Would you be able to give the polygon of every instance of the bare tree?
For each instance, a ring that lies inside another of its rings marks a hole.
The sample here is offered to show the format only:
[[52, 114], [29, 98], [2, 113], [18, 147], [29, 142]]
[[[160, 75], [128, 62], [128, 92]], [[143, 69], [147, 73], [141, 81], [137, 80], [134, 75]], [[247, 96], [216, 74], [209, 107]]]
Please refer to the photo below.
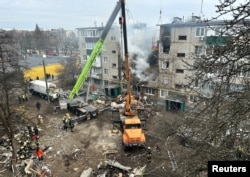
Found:
[[68, 59], [67, 62], [64, 63], [62, 69], [58, 72], [60, 72], [60, 75], [58, 77], [62, 82], [61, 81], [62, 88], [69, 87], [67, 86], [72, 86], [72, 89], [74, 84], [75, 84], [76, 78], [80, 73], [81, 72], [81, 68], [79, 66], [79, 62], [76, 58], [72, 57]]
[[[250, 22], [249, 18], [250, 14], [250, 1], [245, 1], [240, 4], [235, 0], [226, 0], [221, 2], [217, 7], [218, 17], [231, 16], [231, 20], [224, 20], [219, 24], [213, 25], [213, 21], [207, 21], [209, 28], [214, 31], [217, 35], [210, 38], [211, 45], [207, 44], [207, 55], [196, 61], [194, 65], [190, 66], [195, 74], [190, 79], [190, 86], [196, 86], [201, 89], [196, 90], [199, 100], [195, 106], [195, 112], [186, 116], [185, 120], [182, 127], [181, 132], [185, 132], [186, 140], [189, 144], [190, 150], [178, 160], [184, 164], [180, 168], [184, 169], [189, 169], [188, 176], [197, 176], [207, 171], [207, 162], [210, 160], [245, 160], [249, 158], [249, 139], [245, 136], [244, 131], [249, 131], [250, 127], [250, 106], [249, 102], [250, 98], [250, 85], [249, 81], [250, 73]], [[209, 86], [211, 92], [202, 92], [202, 89]]]
[[12, 108], [17, 100], [15, 94], [17, 88], [21, 88], [24, 82], [23, 75], [21, 68], [19, 64], [20, 59], [19, 56], [16, 43], [12, 35], [4, 31], [0, 31], [0, 90], [1, 94], [0, 99], [0, 120], [4, 128], [4, 131], [7, 135], [10, 140], [12, 148], [12, 156], [13, 162], [12, 160], [13, 167], [15, 167], [16, 159], [16, 153], [17, 149], [16, 144], [14, 137], [14, 121], [16, 117]]

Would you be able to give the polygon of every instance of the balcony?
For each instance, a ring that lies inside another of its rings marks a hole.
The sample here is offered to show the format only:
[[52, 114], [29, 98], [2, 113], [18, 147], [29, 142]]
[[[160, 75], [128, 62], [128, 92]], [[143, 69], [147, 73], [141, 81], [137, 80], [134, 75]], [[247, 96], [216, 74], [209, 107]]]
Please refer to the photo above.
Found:
[[101, 73], [91, 73], [91, 78], [100, 79], [101, 79], [102, 75]]

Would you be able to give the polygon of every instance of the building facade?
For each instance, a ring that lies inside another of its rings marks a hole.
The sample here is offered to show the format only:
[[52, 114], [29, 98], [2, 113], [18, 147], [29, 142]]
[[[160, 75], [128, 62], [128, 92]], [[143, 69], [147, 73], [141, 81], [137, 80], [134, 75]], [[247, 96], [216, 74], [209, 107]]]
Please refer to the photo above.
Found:
[[[119, 68], [121, 60], [120, 48], [120, 44], [119, 27], [113, 26], [109, 31], [107, 36], [104, 41], [104, 45], [102, 50], [96, 58], [94, 63], [93, 63], [91, 71], [89, 75], [90, 81], [96, 88], [103, 88], [108, 87], [114, 84], [118, 84], [121, 79], [121, 69]], [[78, 32], [79, 48], [80, 53], [81, 63], [83, 67], [90, 56], [95, 44], [99, 39], [105, 27], [89, 27], [87, 28], [77, 28]]]
[[[204, 56], [210, 55], [214, 52], [210, 50], [211, 46], [224, 45], [226, 44], [226, 40], [230, 34], [230, 28], [228, 29], [225, 28], [225, 21], [215, 21], [207, 22], [201, 21], [199, 17], [194, 16], [191, 20], [187, 22], [183, 22], [181, 18], [175, 18], [173, 22], [169, 24], [164, 24], [160, 26], [159, 61], [159, 77], [158, 81], [159, 87], [159, 98], [164, 99], [167, 97], [172, 97], [181, 98], [187, 102], [195, 102], [198, 89], [198, 93], [208, 97], [212, 95], [213, 89], [213, 83], [206, 83], [206, 85], [195, 85], [191, 86], [191, 87], [196, 89], [195, 93], [191, 91], [190, 86], [186, 87], [190, 81], [190, 77], [195, 73], [189, 69], [194, 65], [195, 61], [200, 59]], [[232, 84], [240, 87], [239, 79], [235, 80], [238, 81]], [[245, 25], [239, 22], [236, 28], [240, 28]], [[209, 73], [214, 75], [215, 73]]]

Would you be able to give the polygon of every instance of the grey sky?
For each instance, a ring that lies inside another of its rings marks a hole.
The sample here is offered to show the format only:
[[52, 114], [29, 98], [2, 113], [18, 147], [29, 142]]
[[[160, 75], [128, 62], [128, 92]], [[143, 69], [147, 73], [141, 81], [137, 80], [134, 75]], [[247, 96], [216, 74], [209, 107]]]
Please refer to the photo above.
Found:
[[[102, 23], [105, 25], [114, 8], [118, 0], [0, 0], [0, 28], [7, 29], [25, 29], [34, 30], [37, 23], [40, 28], [47, 29], [58, 28], [71, 29], [94, 26], [95, 22], [98, 26]], [[202, 0], [126, 0], [127, 18], [128, 23], [134, 23], [138, 22], [145, 23], [149, 26], [154, 26], [159, 23], [169, 23], [176, 16], [187, 18], [192, 15], [201, 15], [201, 8]], [[203, 17], [208, 18], [215, 15], [215, 5], [218, 4], [218, 0], [203, 0], [203, 9], [202, 7]], [[160, 19], [160, 10], [162, 11], [161, 20]]]

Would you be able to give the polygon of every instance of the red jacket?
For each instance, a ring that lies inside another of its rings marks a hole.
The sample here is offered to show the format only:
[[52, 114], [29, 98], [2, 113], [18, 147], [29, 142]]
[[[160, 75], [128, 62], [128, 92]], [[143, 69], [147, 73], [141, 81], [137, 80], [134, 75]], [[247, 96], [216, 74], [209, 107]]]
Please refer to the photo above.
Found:
[[39, 148], [39, 149], [36, 150], [36, 154], [38, 158], [39, 156], [39, 158], [43, 156], [43, 150]]

